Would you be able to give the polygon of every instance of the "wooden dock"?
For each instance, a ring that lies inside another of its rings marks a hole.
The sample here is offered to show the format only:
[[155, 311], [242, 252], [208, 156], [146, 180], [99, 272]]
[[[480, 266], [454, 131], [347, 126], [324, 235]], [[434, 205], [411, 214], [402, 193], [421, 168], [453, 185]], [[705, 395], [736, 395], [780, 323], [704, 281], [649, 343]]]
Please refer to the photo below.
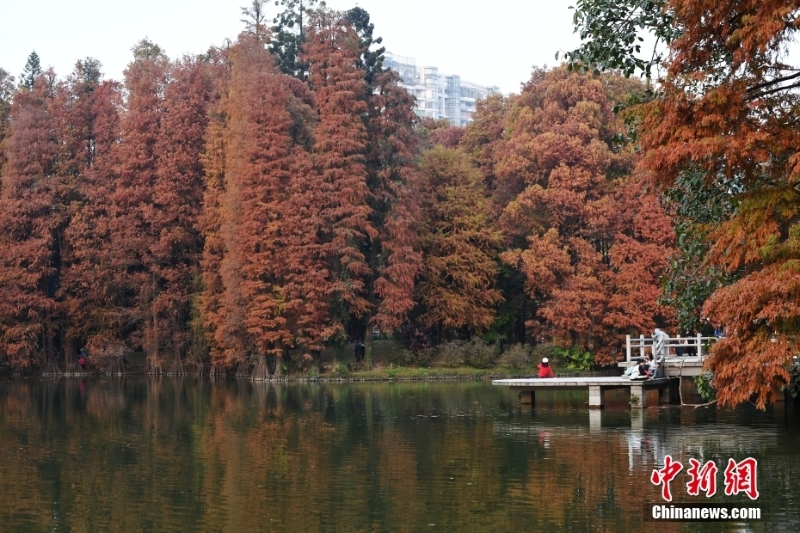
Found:
[[535, 390], [578, 390], [589, 389], [589, 408], [602, 408], [604, 404], [604, 394], [605, 390], [628, 388], [632, 399], [631, 406], [641, 408], [646, 408], [646, 390], [659, 389], [659, 403], [670, 403], [679, 401], [678, 396], [679, 379], [675, 377], [644, 380], [632, 380], [626, 377], [564, 377], [560, 378], [540, 378], [500, 379], [491, 381], [493, 385], [510, 387], [512, 391], [519, 391], [519, 396], [523, 404], [535, 404]]

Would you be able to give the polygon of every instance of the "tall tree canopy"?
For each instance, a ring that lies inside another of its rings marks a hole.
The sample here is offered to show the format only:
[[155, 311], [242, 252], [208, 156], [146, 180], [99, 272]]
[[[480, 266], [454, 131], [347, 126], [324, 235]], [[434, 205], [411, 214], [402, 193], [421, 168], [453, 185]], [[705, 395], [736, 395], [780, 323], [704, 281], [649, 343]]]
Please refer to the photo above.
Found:
[[424, 259], [423, 273], [418, 288], [418, 297], [423, 309], [421, 320], [447, 333], [454, 332], [467, 336], [473, 333], [479, 334], [487, 330], [494, 318], [493, 308], [503, 299], [495, 286], [497, 271], [495, 255], [501, 241], [501, 236], [491, 223], [489, 200], [484, 195], [480, 173], [474, 168], [462, 151], [436, 147], [423, 154], [421, 162], [421, 186], [423, 228], [421, 232], [421, 242]]
[[[664, 268], [673, 234], [666, 218], [652, 198], [633, 186], [618, 192], [632, 165], [632, 153], [613, 145], [614, 136], [623, 126], [612, 113], [614, 93], [636, 88], [615, 78], [580, 75], [563, 68], [535, 73], [530, 83], [525, 86], [508, 117], [508, 138], [497, 149], [497, 189], [512, 199], [504, 206], [500, 222], [515, 247], [501, 255], [505, 261], [526, 273], [526, 291], [536, 304], [539, 319], [529, 323], [537, 336], [554, 337], [559, 343], [591, 349], [598, 362], [610, 362], [619, 351], [621, 335], [632, 329], [648, 330], [670, 313], [657, 304], [659, 268]], [[622, 217], [621, 206], [633, 200], [640, 204]]]
[[56, 169], [58, 146], [52, 114], [52, 94], [44, 79], [40, 77], [30, 90], [17, 92], [10, 110], [10, 131], [5, 143], [6, 160], [0, 182], [0, 312], [0, 350], [6, 354], [15, 368], [25, 368], [32, 365], [52, 363], [58, 326], [58, 306], [54, 295], [57, 284], [57, 270], [53, 267], [56, 244], [56, 228], [60, 225], [63, 212], [52, 208], [59, 186]]
[[[669, 16], [672, 35], [664, 64], [665, 72], [653, 97], [635, 110], [643, 156], [641, 167], [652, 183], [671, 188], [688, 173], [701, 172], [707, 188], [721, 188], [734, 199], [735, 209], [721, 218], [717, 227], [706, 236], [711, 243], [706, 259], [708, 265], [734, 277], [737, 281], [716, 290], [704, 306], [704, 312], [727, 327], [728, 336], [714, 346], [708, 364], [714, 372], [720, 403], [734, 405], [753, 398], [762, 407], [790, 381], [789, 367], [800, 324], [800, 272], [798, 250], [800, 199], [800, 173], [796, 116], [800, 94], [800, 75], [796, 66], [789, 64], [788, 45], [796, 37], [799, 5], [783, 2], [664, 0], [642, 4], [644, 11], [635, 11], [632, 1], [616, 19], [644, 14], [648, 21], [642, 27], [652, 30], [663, 16]], [[615, 66], [600, 46], [615, 30], [610, 6], [594, 0], [580, 5], [577, 20], [586, 42], [570, 57], [591, 66]], [[629, 58], [630, 49], [607, 52]]]
[[[308, 64], [301, 58], [304, 43], [306, 42], [311, 24], [311, 18], [314, 12], [314, 7], [320, 0], [276, 0], [275, 5], [283, 9], [273, 18], [272, 34], [269, 46], [272, 53], [276, 55], [278, 66], [282, 72], [305, 80]], [[259, 0], [254, 0], [254, 6]]]

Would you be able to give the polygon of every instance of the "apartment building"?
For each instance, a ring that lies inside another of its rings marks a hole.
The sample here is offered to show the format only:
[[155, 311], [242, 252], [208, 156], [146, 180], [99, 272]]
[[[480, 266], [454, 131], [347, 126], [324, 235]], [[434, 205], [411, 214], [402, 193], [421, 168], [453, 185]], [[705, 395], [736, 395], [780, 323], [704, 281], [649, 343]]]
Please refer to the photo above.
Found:
[[417, 111], [418, 116], [436, 119], [446, 118], [452, 125], [464, 126], [472, 121], [476, 101], [482, 99], [491, 94], [501, 92], [497, 86], [486, 86], [462, 80], [460, 76], [439, 74], [437, 67], [431, 66], [418, 67], [414, 58], [385, 52], [384, 66], [398, 72], [402, 79], [402, 86], [417, 99]]

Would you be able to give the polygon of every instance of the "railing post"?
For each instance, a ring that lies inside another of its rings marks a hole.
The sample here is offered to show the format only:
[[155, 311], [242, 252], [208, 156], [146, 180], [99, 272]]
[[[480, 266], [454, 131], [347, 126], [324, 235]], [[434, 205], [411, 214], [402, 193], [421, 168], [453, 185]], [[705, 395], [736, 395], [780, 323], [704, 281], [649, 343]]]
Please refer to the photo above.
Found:
[[645, 356], [645, 338], [643, 334], [640, 334], [640, 357], [644, 358]]
[[626, 352], [627, 362], [631, 362], [631, 337], [628, 333], [628, 335], [626, 335]]
[[702, 362], [703, 361], [702, 344], [702, 334], [698, 333], [697, 338], [697, 352], [698, 360]]

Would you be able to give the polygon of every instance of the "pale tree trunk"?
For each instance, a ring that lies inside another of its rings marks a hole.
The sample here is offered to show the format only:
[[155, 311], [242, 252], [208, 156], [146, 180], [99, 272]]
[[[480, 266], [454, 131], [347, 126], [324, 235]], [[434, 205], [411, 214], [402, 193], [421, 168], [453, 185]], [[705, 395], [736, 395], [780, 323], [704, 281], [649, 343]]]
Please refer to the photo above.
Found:
[[267, 359], [267, 356], [261, 353], [258, 356], [258, 360], [256, 365], [251, 374], [250, 378], [255, 381], [269, 381], [269, 371]]

